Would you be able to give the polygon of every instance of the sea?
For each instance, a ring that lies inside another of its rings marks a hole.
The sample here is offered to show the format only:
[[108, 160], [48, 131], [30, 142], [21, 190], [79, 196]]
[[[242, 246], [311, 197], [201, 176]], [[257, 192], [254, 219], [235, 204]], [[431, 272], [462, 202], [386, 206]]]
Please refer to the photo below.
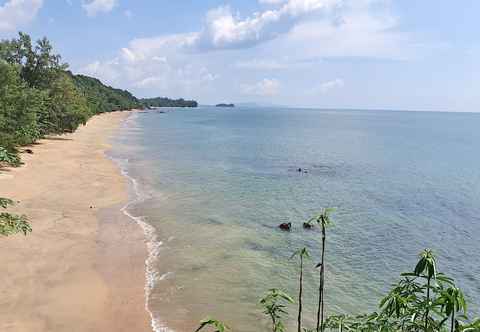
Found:
[[[236, 332], [266, 331], [270, 325], [258, 302], [270, 288], [282, 289], [295, 298], [298, 292], [299, 260], [291, 255], [305, 246], [311, 255], [304, 263], [304, 327], [314, 327], [319, 273], [315, 266], [320, 260], [321, 234], [320, 229], [304, 230], [303, 223], [326, 207], [335, 207], [327, 232], [326, 255], [326, 310], [328, 314], [359, 314], [377, 310], [379, 301], [393, 283], [399, 280], [400, 273], [412, 271], [422, 250], [429, 247], [436, 254], [438, 270], [454, 278], [467, 296], [470, 316], [479, 316], [480, 303], [480, 114], [469, 113], [415, 112], [398, 111], [273, 108], [228, 108], [201, 107], [193, 109], [168, 108], [132, 113], [114, 139], [110, 156], [116, 160], [131, 183], [131, 198], [124, 211], [144, 229], [149, 252], [146, 271], [146, 307], [151, 314], [154, 331], [194, 331], [200, 320], [209, 317], [222, 320]], [[287, 326], [294, 326], [297, 310], [295, 305], [288, 305]], [[291, 232], [284, 232], [277, 227], [282, 223], [292, 223]]]

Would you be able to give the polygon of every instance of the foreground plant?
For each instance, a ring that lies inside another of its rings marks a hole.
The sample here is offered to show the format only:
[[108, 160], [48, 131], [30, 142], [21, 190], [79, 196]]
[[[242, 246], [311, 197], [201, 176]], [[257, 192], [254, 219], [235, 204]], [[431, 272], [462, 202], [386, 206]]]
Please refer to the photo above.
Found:
[[[324, 288], [326, 229], [331, 223], [330, 214], [334, 209], [324, 209], [321, 214], [311, 219], [309, 223], [315, 222], [319, 224], [322, 230], [322, 251], [321, 261], [317, 266], [320, 270], [319, 298], [316, 330], [302, 328], [303, 296], [303, 275], [304, 259], [309, 257], [308, 250], [304, 248], [296, 252], [291, 257], [300, 257], [300, 268], [297, 327], [297, 332], [344, 331], [379, 332], [480, 332], [480, 318], [470, 319], [467, 315], [467, 301], [461, 289], [456, 286], [454, 280], [437, 270], [437, 260], [432, 250], [426, 249], [421, 252], [418, 260], [412, 272], [402, 273], [400, 279], [381, 300], [378, 307], [378, 312], [356, 315], [330, 315], [324, 321]], [[266, 315], [272, 320], [271, 332], [285, 332], [283, 320], [287, 314], [286, 305], [293, 302], [292, 298], [285, 293], [276, 289], [271, 289], [260, 302]]]
[[[24, 233], [22, 234], [27, 235], [27, 233], [32, 231], [31, 227], [25, 215], [16, 215], [5, 212], [1, 212], [0, 215], [0, 235], [7, 236], [19, 233]], [[4, 198], [0, 198], [0, 208], [6, 209], [10, 206], [14, 205], [14, 202], [10, 199]]]
[[283, 317], [288, 315], [288, 312], [286, 310], [286, 305], [289, 304], [294, 303], [294, 301], [289, 295], [282, 291], [277, 289], [270, 289], [265, 296], [265, 297], [260, 300], [260, 303], [264, 310], [263, 312], [271, 319], [272, 323], [272, 332], [285, 332], [285, 327], [282, 321]]
[[294, 253], [291, 258], [297, 257], [298, 256], [300, 260], [299, 286], [298, 305], [297, 331], [300, 332], [302, 331], [302, 304], [303, 282], [303, 269], [304, 259], [306, 259], [310, 258], [309, 252], [306, 248], [302, 248]]
[[[381, 301], [379, 306], [380, 312], [366, 315], [352, 316], [339, 315], [327, 317], [326, 328], [350, 331], [412, 331], [439, 332], [443, 331], [458, 332], [480, 332], [480, 320], [469, 321], [467, 315], [467, 304], [463, 293], [455, 284], [453, 279], [437, 271], [435, 256], [431, 250], [426, 249], [422, 252], [413, 272], [401, 274], [402, 278]], [[447, 321], [451, 322], [449, 327]]]
[[198, 328], [195, 332], [198, 332], [204, 329], [209, 327], [213, 329], [214, 332], [223, 332], [230, 331], [230, 330], [227, 325], [226, 325], [222, 322], [221, 321], [210, 318], [206, 318], [200, 322], [200, 326]]
[[324, 300], [325, 278], [325, 259], [326, 237], [326, 228], [332, 224], [332, 222], [330, 218], [330, 214], [336, 210], [333, 208], [324, 208], [319, 215], [316, 216], [307, 221], [308, 224], [315, 222], [321, 227], [322, 239], [321, 262], [316, 266], [320, 269], [319, 286], [318, 304], [317, 313], [317, 320], [316, 331], [318, 332], [323, 331], [324, 315]]

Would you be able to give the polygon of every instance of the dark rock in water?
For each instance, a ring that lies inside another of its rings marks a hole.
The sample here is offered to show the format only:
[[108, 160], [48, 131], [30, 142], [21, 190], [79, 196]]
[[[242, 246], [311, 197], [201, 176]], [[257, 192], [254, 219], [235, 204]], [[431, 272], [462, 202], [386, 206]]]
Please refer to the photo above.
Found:
[[29, 154], [33, 154], [33, 151], [30, 149], [25, 149], [24, 152]]
[[302, 168], [298, 168], [297, 170], [299, 173], [303, 171]]
[[286, 231], [290, 231], [291, 229], [291, 223], [283, 223], [279, 225], [279, 228], [282, 230]]
[[303, 228], [306, 229], [311, 229], [315, 226], [314, 225], [310, 223], [304, 222], [303, 224]]

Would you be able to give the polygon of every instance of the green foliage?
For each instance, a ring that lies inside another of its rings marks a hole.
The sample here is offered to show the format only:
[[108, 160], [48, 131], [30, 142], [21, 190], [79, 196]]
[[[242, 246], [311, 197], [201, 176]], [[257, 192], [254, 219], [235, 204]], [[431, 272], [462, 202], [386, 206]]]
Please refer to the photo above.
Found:
[[0, 146], [0, 167], [2, 163], [4, 163], [10, 166], [17, 167], [21, 165], [21, 162], [19, 156], [14, 153], [7, 151], [8, 150]]
[[10, 65], [5, 62], [0, 60], [0, 146], [6, 149], [10, 152], [15, 152], [15, 145], [20, 145], [29, 144], [35, 141], [39, 136], [39, 132], [37, 122], [37, 113], [41, 107], [42, 103], [41, 97], [38, 90], [28, 87], [26, 83], [21, 79], [18, 67]]
[[50, 84], [45, 101], [45, 106], [38, 115], [39, 126], [42, 134], [61, 134], [65, 132], [74, 132], [80, 124], [85, 124], [89, 117], [93, 115], [87, 105], [85, 98], [79, 94], [71, 78], [66, 73], [60, 73]]
[[92, 115], [105, 112], [142, 107], [141, 103], [132, 94], [127, 91], [116, 89], [103, 85], [99, 80], [81, 75], [74, 75], [66, 70], [68, 66], [62, 63], [60, 55], [54, 53], [53, 48], [49, 41], [45, 38], [39, 40], [34, 44], [27, 34], [19, 33], [18, 38], [0, 41], [0, 162], [12, 165], [19, 165], [19, 159], [14, 157], [17, 147], [34, 143], [37, 139], [50, 134], [60, 134], [76, 130], [78, 126], [84, 124]]
[[78, 90], [83, 96], [86, 99], [89, 109], [95, 114], [120, 110], [124, 110], [138, 108], [142, 108], [143, 106], [141, 102], [129, 92], [125, 90], [116, 89], [105, 85], [97, 79], [82, 75], [74, 75], [68, 72]]
[[319, 214], [311, 218], [306, 222], [309, 224], [313, 224], [311, 223], [315, 222], [323, 228], [325, 228], [332, 225], [331, 214], [337, 209], [333, 208], [323, 208]]
[[270, 289], [264, 297], [259, 302], [263, 309], [264, 314], [270, 318], [272, 322], [272, 332], [285, 332], [285, 327], [282, 320], [284, 316], [288, 316], [288, 312], [286, 310], [286, 304], [294, 303], [294, 300], [286, 293], [280, 290], [276, 289]]
[[223, 322], [210, 318], [206, 318], [200, 322], [199, 328], [194, 332], [198, 332], [202, 330], [207, 327], [211, 327], [212, 328], [214, 332], [223, 332], [230, 331], [230, 329]]
[[[425, 250], [420, 255], [420, 259], [415, 267], [414, 272], [402, 273], [402, 278], [398, 283], [393, 285], [391, 290], [380, 302], [379, 306], [380, 312], [356, 316], [337, 315], [328, 317], [326, 324], [326, 328], [350, 331], [418, 331], [434, 332], [441, 331], [480, 331], [476, 330], [480, 325], [475, 325], [477, 321], [468, 323], [467, 312], [467, 303], [461, 290], [455, 286], [454, 280], [436, 270], [436, 259], [431, 250]], [[450, 319], [450, 327], [446, 326]]]
[[[22, 234], [27, 235], [27, 233], [32, 231], [30, 224], [29, 224], [26, 216], [22, 215], [16, 215], [5, 212], [1, 212], [0, 215], [0, 235], [4, 236], [8, 236], [19, 233], [24, 233]], [[4, 198], [0, 198], [0, 208], [5, 209], [14, 204], [14, 202], [10, 199]]]
[[176, 99], [177, 100], [167, 98], [159, 97], [157, 98], [148, 98], [142, 99], [140, 100], [143, 105], [148, 108], [153, 107], [198, 107], [198, 103], [196, 101], [192, 100]]

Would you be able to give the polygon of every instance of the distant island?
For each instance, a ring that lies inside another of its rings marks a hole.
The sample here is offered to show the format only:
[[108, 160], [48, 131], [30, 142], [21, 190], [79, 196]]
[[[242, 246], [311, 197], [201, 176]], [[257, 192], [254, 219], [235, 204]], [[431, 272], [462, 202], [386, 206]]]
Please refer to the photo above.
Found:
[[217, 104], [216, 107], [228, 107], [232, 108], [236, 106], [232, 103], [230, 104], [223, 103], [219, 103], [221, 104]]
[[140, 99], [140, 101], [146, 108], [163, 107], [198, 107], [198, 105], [197, 101], [191, 100], [186, 100], [182, 98], [178, 99], [172, 99], [164, 97], [158, 97], [156, 98], [148, 98]]

